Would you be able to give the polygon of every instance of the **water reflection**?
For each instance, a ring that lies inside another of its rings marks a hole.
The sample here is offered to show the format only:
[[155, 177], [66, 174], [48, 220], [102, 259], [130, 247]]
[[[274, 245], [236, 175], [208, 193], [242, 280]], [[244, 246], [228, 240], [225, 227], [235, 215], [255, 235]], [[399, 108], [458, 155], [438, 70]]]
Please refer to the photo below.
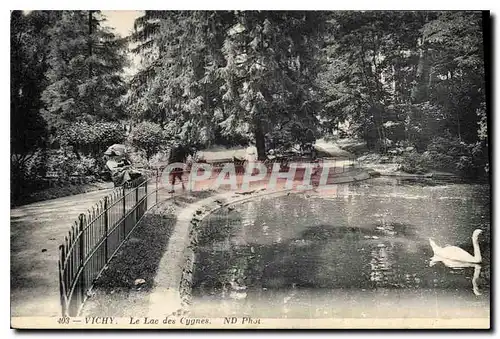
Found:
[[[477, 306], [488, 302], [487, 297], [478, 298], [480, 291], [486, 294], [489, 290], [489, 242], [484, 247], [482, 268], [474, 266], [473, 293], [468, 269], [458, 270], [456, 263], [445, 263], [430, 268], [428, 258], [433, 255], [427, 237], [434, 237], [439, 242], [450, 241], [467, 250], [471, 232], [478, 227], [489, 230], [489, 188], [467, 185], [429, 187], [420, 185], [404, 186], [385, 181], [374, 185], [360, 184], [349, 186], [326, 199], [312, 194], [291, 194], [285, 197], [252, 201], [220, 211], [204, 221], [197, 250], [193, 286], [194, 303], [201, 300], [225, 309], [227, 314], [241, 314], [245, 310], [251, 314], [269, 312], [270, 316], [297, 316], [297, 307], [311, 314], [335, 315], [337, 304], [342, 303], [353, 309], [365, 300], [378, 300], [377, 293], [393, 295], [396, 301], [411, 295], [424, 305], [438, 297], [452, 295], [449, 302], [469, 302]], [[318, 309], [319, 300], [325, 304]], [[462, 309], [459, 304], [453, 309]], [[449, 268], [457, 269], [450, 273]]]
[[371, 257], [370, 265], [371, 269], [370, 276], [370, 280], [378, 283], [389, 280], [385, 273], [390, 270], [392, 266], [391, 254], [391, 248], [388, 249], [385, 244], [382, 243], [377, 245], [377, 247], [371, 251]]
[[472, 279], [472, 283], [473, 293], [478, 296], [483, 294], [479, 291], [478, 284], [478, 280], [480, 276], [481, 270], [481, 264], [470, 263], [452, 260], [445, 258], [437, 257], [433, 257], [429, 264], [432, 268], [437, 262], [442, 262], [446, 266], [450, 268], [459, 270], [472, 267], [474, 268], [474, 273]]

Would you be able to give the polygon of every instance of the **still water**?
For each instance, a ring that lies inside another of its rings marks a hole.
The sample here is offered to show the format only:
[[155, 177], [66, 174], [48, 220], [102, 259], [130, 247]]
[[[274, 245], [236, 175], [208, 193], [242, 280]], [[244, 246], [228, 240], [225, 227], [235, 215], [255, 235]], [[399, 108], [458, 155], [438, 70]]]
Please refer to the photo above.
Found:
[[[251, 201], [222, 209], [203, 221], [196, 257], [193, 285], [192, 315], [218, 317], [231, 315], [276, 318], [363, 317], [447, 317], [454, 318], [489, 317], [490, 263], [489, 185], [481, 185], [407, 181], [391, 178], [378, 178], [362, 182], [339, 186], [337, 192], [326, 194], [307, 192]], [[433, 254], [429, 244], [430, 237], [440, 246], [456, 245], [473, 254], [471, 233], [478, 228], [484, 230], [479, 239], [483, 260], [475, 280], [481, 295], [474, 294], [472, 287], [474, 268], [454, 269], [439, 263], [430, 268], [429, 261]]]

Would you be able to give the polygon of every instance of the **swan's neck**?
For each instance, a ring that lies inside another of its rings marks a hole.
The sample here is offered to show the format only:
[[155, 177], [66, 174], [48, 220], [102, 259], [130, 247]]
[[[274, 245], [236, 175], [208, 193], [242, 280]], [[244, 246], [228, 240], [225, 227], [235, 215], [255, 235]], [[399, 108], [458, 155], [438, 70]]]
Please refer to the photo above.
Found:
[[482, 259], [479, 245], [478, 241], [478, 237], [477, 236], [473, 236], [472, 238], [474, 253], [474, 257], [475, 261], [480, 262]]

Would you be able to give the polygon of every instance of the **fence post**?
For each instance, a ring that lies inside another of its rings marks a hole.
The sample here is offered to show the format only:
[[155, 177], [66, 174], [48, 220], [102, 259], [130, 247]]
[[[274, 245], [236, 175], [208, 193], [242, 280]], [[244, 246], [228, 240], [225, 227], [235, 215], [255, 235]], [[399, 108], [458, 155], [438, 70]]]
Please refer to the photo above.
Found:
[[108, 260], [108, 233], [109, 229], [108, 218], [108, 196], [105, 196], [104, 199], [104, 230], [105, 234], [104, 245], [105, 257], [107, 263]]
[[[79, 266], [82, 269], [80, 277], [80, 289], [81, 297], [80, 301], [83, 302], [85, 293], [85, 269], [84, 265], [85, 257], [85, 250], [84, 223], [84, 219], [85, 215], [80, 213], [79, 218], [79, 233], [80, 261]], [[80, 305], [78, 305], [77, 309], [78, 309]]]
[[135, 221], [134, 225], [136, 224], [139, 219], [139, 208], [138, 204], [139, 198], [139, 186], [141, 185], [137, 185], [135, 188]]
[[156, 178], [155, 182], [156, 180], [156, 199], [155, 204], [158, 203], [158, 186], [160, 174], [160, 170], [161, 169], [157, 168]]
[[122, 222], [123, 224], [122, 226], [123, 238], [118, 240], [122, 241], [125, 237], [126, 223], [126, 186], [124, 183], [123, 188], [123, 218]]
[[58, 263], [59, 273], [59, 279], [60, 295], [62, 310], [62, 317], [67, 316], [66, 288], [65, 287], [66, 282], [64, 279], [64, 270], [65, 254], [65, 250], [64, 245], [60, 245], [59, 248], [59, 259]]

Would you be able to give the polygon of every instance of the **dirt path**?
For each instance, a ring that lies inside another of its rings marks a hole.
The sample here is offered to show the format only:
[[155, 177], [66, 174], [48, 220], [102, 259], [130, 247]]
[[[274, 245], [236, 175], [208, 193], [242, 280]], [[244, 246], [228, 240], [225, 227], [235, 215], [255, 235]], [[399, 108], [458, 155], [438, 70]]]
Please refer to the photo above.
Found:
[[73, 221], [77, 219], [79, 214], [91, 207], [101, 198], [110, 193], [112, 189], [107, 189], [98, 191], [29, 204], [11, 210], [11, 312], [11, 316], [59, 316], [61, 311], [59, 296], [58, 257], [58, 247], [67, 233]]

